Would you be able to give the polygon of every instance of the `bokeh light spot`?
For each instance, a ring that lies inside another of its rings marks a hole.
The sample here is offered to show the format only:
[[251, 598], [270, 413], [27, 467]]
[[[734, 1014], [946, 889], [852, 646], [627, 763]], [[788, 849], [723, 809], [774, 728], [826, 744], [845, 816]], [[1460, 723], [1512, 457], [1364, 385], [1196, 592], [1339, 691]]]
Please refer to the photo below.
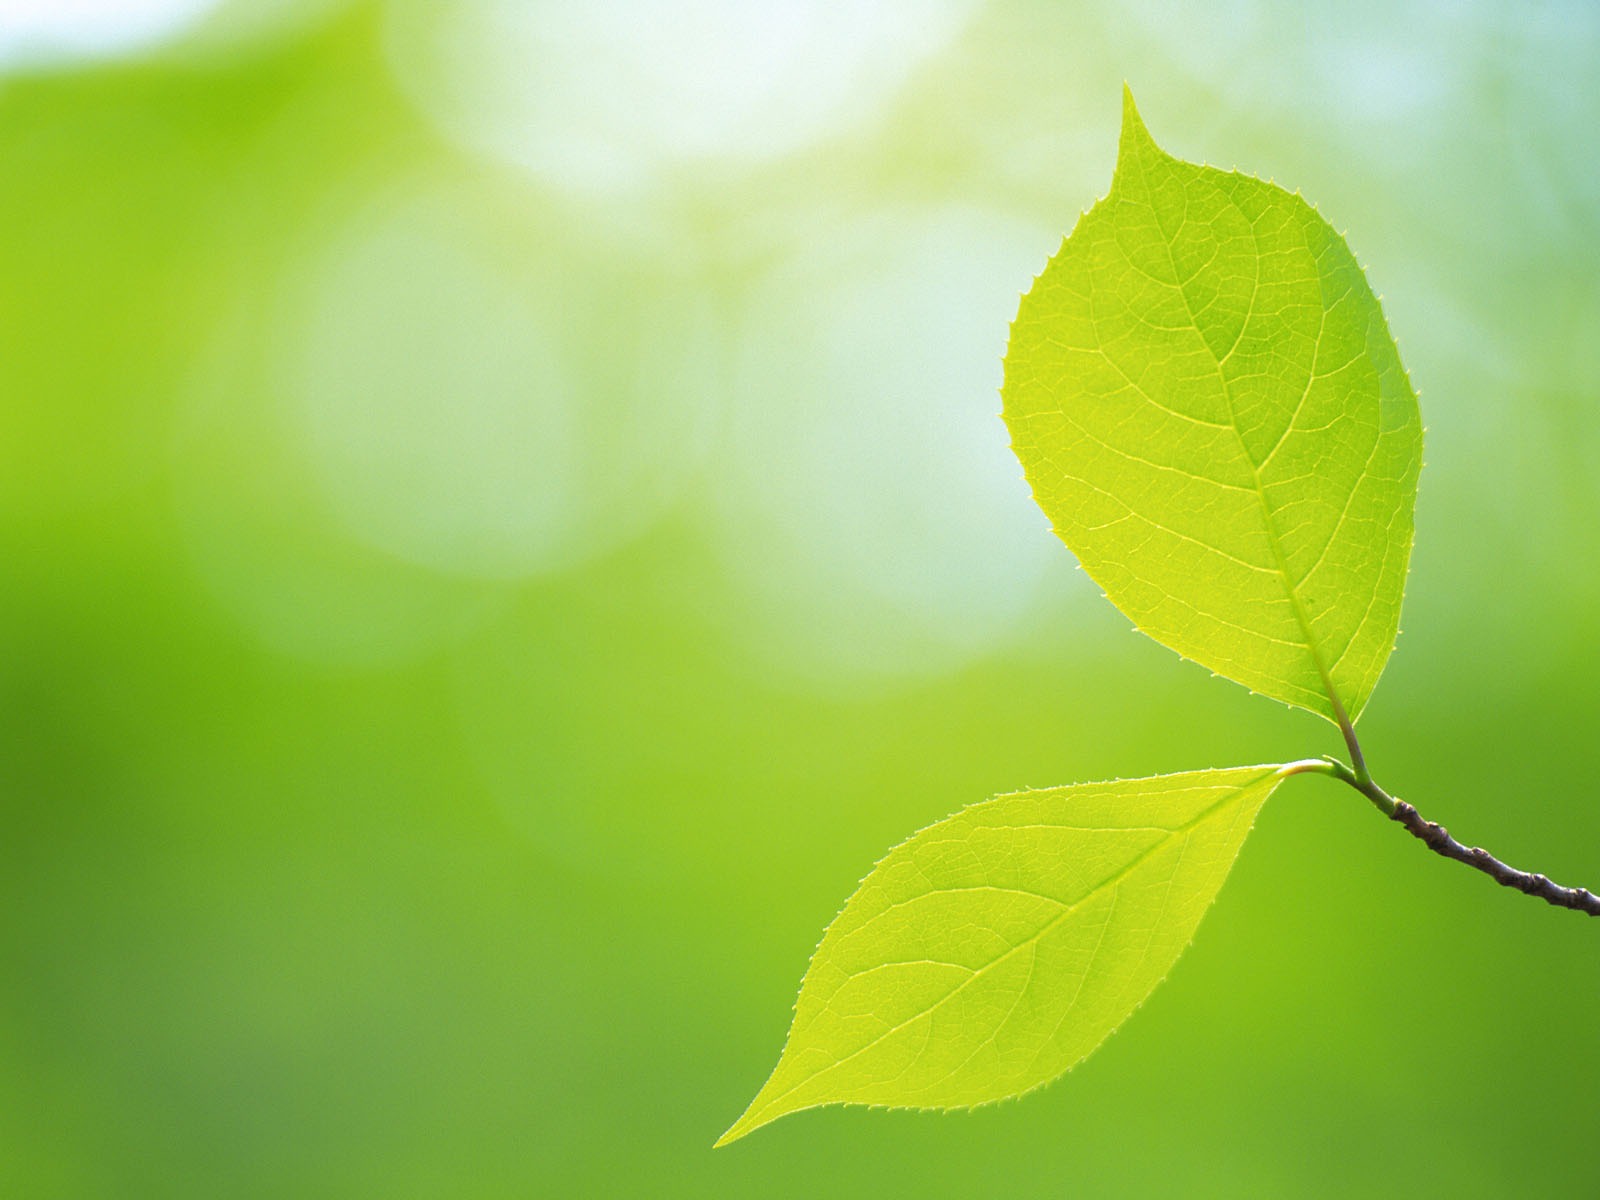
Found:
[[331, 506], [354, 537], [404, 560], [467, 576], [507, 579], [557, 571], [609, 549], [650, 524], [699, 464], [716, 399], [708, 319], [693, 293], [657, 304], [646, 267], [625, 260], [597, 262], [563, 248], [558, 237], [504, 225], [490, 200], [472, 190], [433, 186], [385, 197], [339, 232], [306, 271], [309, 300], [284, 344], [284, 388]]
[[419, 2], [393, 4], [388, 31], [390, 60], [403, 89], [445, 133], [478, 151], [580, 192], [626, 189], [648, 182], [665, 169], [712, 160], [768, 160], [866, 121], [917, 66], [950, 41], [976, 6], [971, 0], [879, 0], [847, 6], [792, 0], [752, 5], [733, 0], [634, 0], [601, 6], [473, 0], [448, 6]]
[[54, 62], [62, 60], [107, 58], [142, 51], [191, 29], [220, 4], [222, 0], [8, 0], [0, 6], [0, 69], [11, 63]]
[[1053, 243], [1052, 233], [995, 212], [954, 208], [883, 212], [831, 230], [763, 283], [751, 299], [735, 387], [737, 410], [719, 510], [722, 551], [744, 598], [745, 633], [763, 655], [800, 675], [850, 687], [866, 681], [940, 673], [996, 647], [1023, 613], [1049, 561], [1064, 554], [1031, 501], [998, 416], [1001, 355], [1017, 297]]

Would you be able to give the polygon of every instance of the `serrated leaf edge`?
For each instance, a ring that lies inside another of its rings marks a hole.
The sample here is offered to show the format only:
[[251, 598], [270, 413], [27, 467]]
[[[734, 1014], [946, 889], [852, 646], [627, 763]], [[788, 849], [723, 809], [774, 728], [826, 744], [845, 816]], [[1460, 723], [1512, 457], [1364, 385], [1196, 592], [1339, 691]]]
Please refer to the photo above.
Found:
[[[784, 1116], [821, 1107], [948, 1112], [970, 1111], [1022, 1098], [1067, 1075], [1121, 1029], [1170, 975], [1162, 975], [1122, 1020], [1110, 1028], [1094, 1048], [1057, 1075], [1031, 1085], [1011, 1095], [971, 1104], [933, 1105], [891, 1105], [845, 1100], [821, 1100], [752, 1119], [758, 1099], [782, 1064], [794, 1032], [793, 1017], [798, 1015], [799, 990], [791, 1007], [791, 1024], [776, 1064], [744, 1112], [712, 1145], [719, 1149]], [[1057, 790], [1061, 787], [1110, 787], [1126, 783], [1174, 779], [1182, 776], [1230, 771], [1259, 771], [1263, 774], [1240, 787], [1249, 787], [1274, 774], [1280, 783], [1304, 764], [1280, 763], [1217, 768], [1202, 768], [1153, 776], [1131, 776], [1007, 792], [973, 802], [918, 829], [885, 851], [858, 881], [835, 916], [828, 922], [811, 954], [801, 986], [801, 990], [829, 933], [862, 887], [896, 852], [935, 826], [957, 818], [968, 811], [1002, 799], [1024, 797], [1036, 792]], [[1256, 818], [1252, 816], [1241, 843], [1254, 828]], [[1192, 936], [1177, 957], [1181, 959], [1195, 940]], [[1202, 911], [1202, 919], [1216, 900], [1215, 894]]]

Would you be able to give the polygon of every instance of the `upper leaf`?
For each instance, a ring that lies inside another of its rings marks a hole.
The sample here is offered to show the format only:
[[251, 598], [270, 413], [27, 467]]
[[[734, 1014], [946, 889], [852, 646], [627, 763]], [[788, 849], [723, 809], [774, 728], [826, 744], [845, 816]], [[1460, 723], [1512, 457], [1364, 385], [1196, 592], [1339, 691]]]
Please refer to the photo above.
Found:
[[771, 1077], [719, 1146], [789, 1112], [831, 1103], [960, 1108], [1010, 1097], [1049, 1081], [1091, 1053], [1146, 997], [1178, 958], [1220, 888], [1261, 805], [1291, 768], [1260, 766], [1022, 792], [978, 804], [917, 834], [879, 862], [825, 933], [802, 984], [788, 1043]]
[[1417, 403], [1377, 301], [1344, 241], [1304, 200], [1260, 179], [1179, 161], [1155, 146], [1127, 93], [1119, 156], [1110, 194], [1086, 214], [1021, 302], [1005, 360], [1004, 415], [1035, 498], [1081, 564], [1140, 630], [1184, 655], [1257, 691], [1339, 721], [1342, 709], [1353, 722], [1365, 705], [1394, 645], [1412, 538], [1422, 430]]

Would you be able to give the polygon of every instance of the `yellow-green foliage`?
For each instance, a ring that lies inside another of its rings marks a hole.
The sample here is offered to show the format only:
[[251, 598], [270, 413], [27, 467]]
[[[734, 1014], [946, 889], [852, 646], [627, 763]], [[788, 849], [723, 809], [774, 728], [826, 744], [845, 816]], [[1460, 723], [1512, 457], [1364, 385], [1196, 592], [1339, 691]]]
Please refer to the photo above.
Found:
[[[1418, 406], [1376, 299], [1344, 241], [1304, 200], [1262, 180], [1177, 161], [1154, 145], [1127, 93], [1119, 158], [1110, 194], [1087, 213], [1022, 301], [1006, 358], [1004, 415], [1035, 497], [1079, 562], [1141, 630], [1183, 655], [1262, 693], [1323, 715], [1351, 732], [1394, 646], [1410, 551], [1422, 436]], [[977, 805], [912, 837], [875, 868], [826, 933], [804, 979], [788, 1043], [776, 1070], [720, 1145], [789, 1112], [830, 1103], [959, 1108], [1017, 1095], [1058, 1076], [1094, 1050], [1167, 975], [1220, 888], [1260, 807], [1285, 775], [1327, 764], [1210, 771], [1020, 793]]]
[[868, 876], [827, 931], [806, 974], [786, 1050], [769, 1080], [722, 1142], [731, 1141], [786, 1113], [827, 1103], [964, 1108], [1016, 1095], [1057, 1077], [1090, 1053], [1144, 1000], [1181, 954], [1220, 888], [1261, 806], [1282, 778], [1279, 767], [1260, 766], [1029, 791], [991, 799], [931, 826], [892, 851]]
[[1020, 305], [1006, 359], [1005, 418], [1036, 499], [1081, 564], [1142, 631], [1185, 656], [1264, 694], [1338, 720], [1339, 705], [1354, 721], [1370, 695], [1394, 645], [1411, 543], [1421, 437], [1419, 409], [1377, 301], [1344, 241], [1302, 198], [1253, 177], [1178, 161], [1156, 147], [1128, 96], [1112, 192], [1087, 213]]

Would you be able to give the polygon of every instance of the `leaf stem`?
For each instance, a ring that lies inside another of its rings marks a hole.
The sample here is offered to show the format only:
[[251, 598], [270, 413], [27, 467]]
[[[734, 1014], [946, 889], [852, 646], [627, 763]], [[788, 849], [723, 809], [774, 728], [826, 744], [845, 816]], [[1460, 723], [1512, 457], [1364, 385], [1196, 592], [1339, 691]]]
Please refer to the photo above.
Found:
[[1348, 770], [1342, 764], [1331, 758], [1319, 757], [1320, 758], [1300, 760], [1285, 764], [1278, 768], [1278, 774], [1284, 778], [1301, 773], [1316, 773], [1343, 779], [1341, 772]]
[[[1330, 683], [1326, 690], [1334, 711], [1339, 728], [1351, 757], [1354, 776], [1357, 781], [1370, 782], [1371, 778], [1354, 726], [1335, 690]], [[1392, 808], [1383, 810], [1392, 815]], [[1379, 802], [1380, 809], [1385, 807]]]
[[1397, 802], [1374, 781], [1368, 773], [1364, 779], [1361, 774], [1335, 759], [1329, 758], [1324, 760], [1330, 764], [1331, 768], [1327, 773], [1347, 784], [1365, 796], [1386, 816], [1394, 818]]
[[[1543, 900], [1554, 906], [1571, 909], [1592, 916], [1600, 916], [1600, 896], [1584, 888], [1560, 886], [1542, 874], [1525, 872], [1509, 866], [1480, 847], [1467, 847], [1452, 837], [1443, 825], [1424, 819], [1413, 806], [1390, 795], [1363, 770], [1359, 772], [1332, 758], [1288, 764], [1284, 769], [1288, 774], [1310, 771], [1329, 775], [1347, 784], [1365, 796], [1384, 814], [1398, 823], [1435, 853], [1483, 872], [1498, 883]], [[1311, 766], [1321, 762], [1327, 767]], [[1352, 732], [1347, 740], [1354, 743]]]

